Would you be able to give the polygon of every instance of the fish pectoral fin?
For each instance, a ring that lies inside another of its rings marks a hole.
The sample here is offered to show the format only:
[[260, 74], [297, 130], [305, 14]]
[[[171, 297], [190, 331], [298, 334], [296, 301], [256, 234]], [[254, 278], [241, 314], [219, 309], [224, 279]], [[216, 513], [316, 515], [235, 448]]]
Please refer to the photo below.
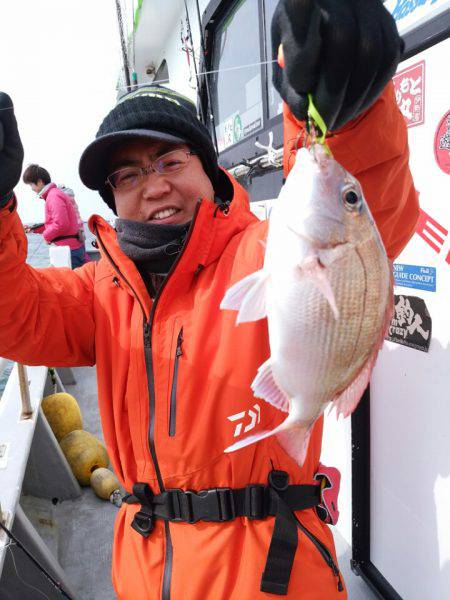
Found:
[[276, 407], [276, 408], [285, 412], [289, 412], [290, 401], [288, 395], [279, 387], [274, 378], [272, 367], [271, 360], [269, 359], [259, 367], [257, 374], [251, 386], [255, 396], [262, 399]]
[[317, 252], [318, 259], [320, 263], [323, 267], [327, 267], [337, 260], [339, 260], [345, 256], [349, 251], [354, 251], [355, 245], [347, 242], [330, 248], [318, 249]]
[[265, 270], [260, 270], [249, 275], [228, 289], [220, 305], [220, 309], [238, 310], [237, 324], [245, 322], [256, 321], [267, 316], [266, 305], [266, 286], [269, 275]]
[[327, 275], [326, 268], [320, 261], [318, 256], [314, 255], [307, 258], [300, 264], [298, 266], [304, 276], [309, 278], [318, 290], [325, 298], [329, 304], [336, 320], [339, 319], [339, 311], [336, 302], [333, 290]]

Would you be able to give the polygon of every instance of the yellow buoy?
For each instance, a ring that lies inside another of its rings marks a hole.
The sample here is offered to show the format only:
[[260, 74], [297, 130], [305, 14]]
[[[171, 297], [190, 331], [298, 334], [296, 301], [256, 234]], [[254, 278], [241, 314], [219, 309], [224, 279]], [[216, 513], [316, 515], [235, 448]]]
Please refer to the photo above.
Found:
[[79, 430], [74, 430], [64, 437], [60, 443], [61, 448], [72, 470], [80, 485], [86, 486], [89, 485], [92, 472], [100, 467], [107, 467], [109, 463], [108, 455], [104, 446], [97, 438], [87, 431]]
[[109, 500], [112, 494], [121, 487], [118, 480], [114, 473], [109, 469], [105, 468], [98, 468], [93, 471], [90, 478], [90, 484], [97, 496], [105, 500]]
[[71, 395], [67, 393], [56, 393], [46, 396], [42, 401], [42, 409], [56, 438], [59, 441], [72, 431], [82, 429], [82, 414], [75, 398]]

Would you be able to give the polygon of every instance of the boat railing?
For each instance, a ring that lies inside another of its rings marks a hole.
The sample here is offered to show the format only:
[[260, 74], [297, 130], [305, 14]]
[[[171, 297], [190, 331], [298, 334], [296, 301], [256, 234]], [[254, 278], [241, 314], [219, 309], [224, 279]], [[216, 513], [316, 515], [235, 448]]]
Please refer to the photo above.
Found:
[[[75, 600], [79, 597], [73, 590], [67, 576], [26, 515], [20, 503], [23, 494], [55, 501], [79, 498], [81, 490], [41, 408], [42, 398], [51, 393], [65, 391], [65, 384], [76, 383], [70, 369], [51, 370], [44, 366], [27, 366], [15, 363], [9, 376], [0, 401], [0, 524], [0, 589], [5, 592], [7, 598], [31, 598], [30, 588], [42, 590], [45, 585], [45, 596], [51, 600], [62, 597], [61, 592], [49, 579], [57, 581], [64, 591], [63, 597]], [[11, 361], [0, 358], [0, 375], [11, 365]], [[70, 251], [65, 256], [70, 260]], [[58, 266], [63, 266], [60, 259]]]

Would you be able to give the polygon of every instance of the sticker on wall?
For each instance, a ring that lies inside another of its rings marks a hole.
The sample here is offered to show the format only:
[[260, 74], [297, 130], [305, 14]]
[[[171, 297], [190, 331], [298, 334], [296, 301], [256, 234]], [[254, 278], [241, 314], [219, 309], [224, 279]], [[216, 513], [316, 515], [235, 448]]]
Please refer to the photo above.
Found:
[[441, 120], [435, 134], [434, 146], [435, 156], [438, 165], [446, 174], [450, 174], [450, 109]]
[[436, 292], [436, 268], [423, 266], [394, 263], [394, 281], [396, 286], [408, 287], [432, 292]]
[[10, 443], [0, 443], [0, 469], [4, 469], [7, 467], [8, 461], [8, 456]]
[[400, 110], [404, 117], [408, 127], [416, 126], [424, 123], [425, 79], [425, 61], [422, 61], [398, 72], [393, 78], [396, 100]]
[[425, 303], [423, 299], [415, 296], [395, 295], [394, 314], [391, 321], [386, 338], [389, 341], [397, 343], [424, 352], [428, 352], [431, 340], [432, 321]]

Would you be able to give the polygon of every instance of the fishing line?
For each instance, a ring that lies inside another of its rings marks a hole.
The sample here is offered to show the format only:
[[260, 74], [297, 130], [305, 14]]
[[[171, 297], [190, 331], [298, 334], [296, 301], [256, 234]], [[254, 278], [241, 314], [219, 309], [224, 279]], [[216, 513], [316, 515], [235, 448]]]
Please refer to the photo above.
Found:
[[[232, 71], [248, 68], [265, 65], [272, 64], [277, 62], [277, 60], [267, 60], [269, 61], [264, 61], [235, 66], [212, 70], [206, 71], [198, 71], [198, 76], [215, 74]], [[150, 82], [145, 82], [133, 85], [133, 88], [137, 88], [149, 86], [158, 84], [169, 83], [169, 79], [163, 79]], [[0, 108], [0, 111], [11, 110], [15, 107], [8, 107]], [[127, 89], [127, 86], [121, 86], [116, 88], [118, 90], [122, 90]]]
[[26, 582], [19, 574], [15, 560], [14, 554], [12, 550], [12, 546], [16, 545], [15, 542], [10, 542], [7, 546], [7, 548], [10, 552], [15, 572], [17, 577], [25, 586], [30, 588], [36, 591], [43, 596], [48, 600], [50, 600], [49, 596], [44, 592], [31, 584]]
[[62, 587], [47, 571], [34, 557], [25, 547], [5, 525], [0, 521], [0, 527], [18, 548], [20, 548], [34, 564], [45, 576], [55, 588], [57, 588], [66, 600], [73, 600], [64, 590]]
[[[199, 71], [198, 76], [215, 74], [232, 71], [248, 68], [276, 63], [277, 63], [277, 59], [252, 63], [241, 65], [206, 71]], [[134, 87], [136, 88], [153, 85], [170, 82], [166, 79], [164, 80], [160, 80], [149, 82], [145, 82], [137, 84]], [[120, 90], [126, 89], [126, 86], [122, 86], [116, 89]]]

